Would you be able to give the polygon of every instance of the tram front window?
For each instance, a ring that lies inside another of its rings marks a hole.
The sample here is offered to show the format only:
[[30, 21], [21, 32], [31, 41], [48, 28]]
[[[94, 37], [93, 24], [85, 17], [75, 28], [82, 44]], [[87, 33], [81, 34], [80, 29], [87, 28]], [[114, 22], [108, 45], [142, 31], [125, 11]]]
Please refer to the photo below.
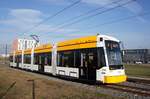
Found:
[[106, 40], [108, 41], [105, 41], [107, 53], [108, 58], [108, 62], [110, 70], [121, 69], [123, 69], [122, 60], [121, 54], [120, 47], [118, 42], [110, 41]]

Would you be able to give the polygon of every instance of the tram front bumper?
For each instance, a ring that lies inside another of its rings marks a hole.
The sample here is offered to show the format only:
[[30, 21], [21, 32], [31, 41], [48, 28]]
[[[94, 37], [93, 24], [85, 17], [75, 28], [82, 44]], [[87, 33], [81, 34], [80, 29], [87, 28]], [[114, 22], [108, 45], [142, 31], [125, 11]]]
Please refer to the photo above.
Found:
[[104, 83], [118, 83], [125, 82], [127, 80], [127, 76], [125, 75], [121, 75], [117, 76], [104, 76]]

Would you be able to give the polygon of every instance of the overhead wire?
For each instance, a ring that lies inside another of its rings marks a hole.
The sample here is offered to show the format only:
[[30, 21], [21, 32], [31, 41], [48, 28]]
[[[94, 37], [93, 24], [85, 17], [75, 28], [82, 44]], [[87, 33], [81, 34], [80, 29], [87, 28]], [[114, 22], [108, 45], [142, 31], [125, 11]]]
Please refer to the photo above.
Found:
[[29, 29], [24, 32], [18, 35], [20, 36], [24, 35], [24, 34], [29, 32], [35, 28], [36, 28], [45, 22], [46, 22], [51, 19], [63, 12], [68, 9], [76, 5], [77, 4], [78, 4], [82, 1], [80, 0], [77, 1], [64, 8], [60, 10], [54, 14], [48, 17], [40, 22]]
[[142, 13], [135, 15], [130, 16], [118, 19], [107, 22], [100, 24], [99, 24], [89, 27], [85, 28], [88, 30], [88, 29], [92, 29], [106, 25], [116, 23], [127, 20], [132, 19], [136, 17], [145, 16], [150, 14], [150, 12], [145, 12], [147, 13]]
[[[121, 7], [130, 3], [134, 1], [137, 1], [135, 0], [130, 0], [126, 2], [118, 5], [111, 8], [109, 8], [100, 12], [93, 14], [84, 18], [82, 18], [71, 23], [63, 25], [63, 26], [56, 28], [58, 29], [53, 30], [53, 32], [55, 31], [59, 31], [57, 30], [61, 29], [65, 27], [68, 27], [75, 24], [83, 21], [94, 17], [96, 16], [104, 13], [115, 9]], [[118, 1], [118, 3], [119, 3], [119, 2]]]
[[[78, 20], [73, 22], [60, 27], [52, 31], [54, 32], [59, 30], [60, 29], [68, 26], [68, 27], [75, 24], [88, 19], [92, 18], [96, 16], [104, 13], [115, 9], [121, 7], [130, 3], [134, 1], [137, 1], [135, 0], [130, 0], [124, 3], [120, 4], [119, 4], [118, 5], [111, 8], [109, 8], [100, 12], [96, 13], [86, 17], [87, 18], [82, 18]], [[49, 35], [44, 35], [47, 36]], [[119, 0], [118, 2], [119, 3]], [[60, 35], [60, 34], [59, 33], [59, 35]]]
[[[141, 13], [136, 15], [128, 16], [127, 17], [123, 17], [124, 18], [116, 19], [116, 20], [108, 21], [108, 22], [105, 22], [101, 24], [96, 24], [96, 25], [89, 27], [86, 28], [86, 32], [87, 32], [87, 30], [91, 30], [95, 28], [98, 28], [98, 27], [105, 26], [105, 25], [110, 25], [110, 24], [118, 23], [126, 20], [129, 20], [137, 17], [146, 16], [146, 15], [150, 15], [150, 12]], [[81, 31], [76, 31], [76, 32], [81, 32]], [[82, 32], [83, 32], [83, 31]]]
[[115, 1], [114, 1], [104, 5], [105, 6], [96, 7], [98, 8], [93, 9], [81, 14], [71, 18], [63, 22], [56, 25], [57, 26], [63, 25], [67, 23], [68, 22], [75, 20], [84, 16], [86, 16], [90, 14], [95, 12], [96, 11], [100, 10], [106, 7], [106, 6], [110, 6], [117, 3], [121, 1], [124, 1], [122, 0], [117, 0]]
[[[86, 28], [86, 33], [87, 31], [88, 30], [89, 30], [103, 26], [112, 24], [121, 22], [127, 20], [133, 19], [137, 17], [145, 16], [150, 15], [150, 12], [144, 12], [146, 13], [142, 13], [135, 15], [129, 16], [118, 19], [107, 22], [105, 22], [101, 24], [99, 24], [89, 27]], [[80, 32], [81, 34], [81, 31], [75, 31], [79, 33]], [[82, 30], [82, 32], [83, 32], [83, 31]]]
[[[78, 20], [68, 24], [66, 24], [60, 27], [55, 30], [53, 31], [55, 31], [64, 27], [74, 25], [76, 23], [80, 22], [84, 20], [89, 19], [96, 16], [106, 12], [109, 11], [110, 11], [117, 8], [130, 3], [134, 1], [137, 1], [135, 0], [131, 0], [125, 3], [121, 4], [120, 4], [114, 7], [110, 8], [98, 13], [88, 16], [84, 18], [82, 18]], [[42, 21], [38, 24], [33, 27], [34, 28], [29, 29], [29, 31], [32, 29], [37, 27], [42, 24], [46, 21], [56, 16], [60, 13], [74, 5], [82, 1], [80, 0], [78, 0], [78, 1], [74, 3], [67, 7], [66, 7], [63, 9], [54, 14], [53, 16], [49, 17], [43, 21]], [[75, 18], [77, 18], [83, 15], [85, 15], [89, 13], [95, 11], [93, 10], [98, 10], [104, 8], [102, 7], [92, 10], [89, 11], [78, 16], [74, 17]], [[111, 2], [109, 5], [111, 4], [118, 3], [123, 0], [119, 0], [117, 1]], [[72, 19], [74, 18], [71, 19], [69, 20], [73, 20]]]
[[[71, 18], [63, 22], [56, 25], [56, 28], [55, 28], [50, 31], [53, 31], [57, 29], [58, 28], [60, 28], [58, 27], [66, 24], [68, 24], [68, 22], [71, 22], [80, 18], [88, 15], [95, 12], [96, 11], [100, 10], [106, 7], [107, 6], [111, 6], [119, 2], [123, 1], [125, 0], [115, 0], [115, 1], [108, 3], [104, 5], [91, 10], [89, 10], [86, 12]], [[39, 32], [38, 34], [40, 34]], [[42, 33], [42, 32], [41, 31], [41, 33]]]

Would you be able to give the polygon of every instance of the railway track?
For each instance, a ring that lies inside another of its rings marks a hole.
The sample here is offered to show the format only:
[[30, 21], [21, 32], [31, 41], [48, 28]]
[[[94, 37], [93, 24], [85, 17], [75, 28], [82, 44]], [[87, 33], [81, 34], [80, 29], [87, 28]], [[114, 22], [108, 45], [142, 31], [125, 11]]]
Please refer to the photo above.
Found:
[[141, 78], [137, 77], [128, 77], [127, 81], [130, 82], [138, 83], [142, 83], [150, 86], [150, 79]]
[[105, 85], [101, 87], [112, 89], [121, 91], [129, 93], [134, 93], [132, 94], [140, 95], [148, 97], [150, 97], [150, 89], [147, 89], [138, 87], [125, 85], [119, 84], [114, 84], [110, 85]]

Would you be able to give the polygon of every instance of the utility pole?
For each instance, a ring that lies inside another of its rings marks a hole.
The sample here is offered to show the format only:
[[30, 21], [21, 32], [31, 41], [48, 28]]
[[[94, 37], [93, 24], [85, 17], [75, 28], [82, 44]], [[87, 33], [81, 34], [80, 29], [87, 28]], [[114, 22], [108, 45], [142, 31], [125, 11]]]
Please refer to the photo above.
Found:
[[8, 48], [6, 43], [5, 50], [5, 65], [7, 62], [7, 48]]
[[125, 60], [126, 60], [124, 56], [125, 56], [125, 50], [123, 41], [121, 41], [120, 44], [121, 44], [122, 56], [122, 60], [125, 64]]

